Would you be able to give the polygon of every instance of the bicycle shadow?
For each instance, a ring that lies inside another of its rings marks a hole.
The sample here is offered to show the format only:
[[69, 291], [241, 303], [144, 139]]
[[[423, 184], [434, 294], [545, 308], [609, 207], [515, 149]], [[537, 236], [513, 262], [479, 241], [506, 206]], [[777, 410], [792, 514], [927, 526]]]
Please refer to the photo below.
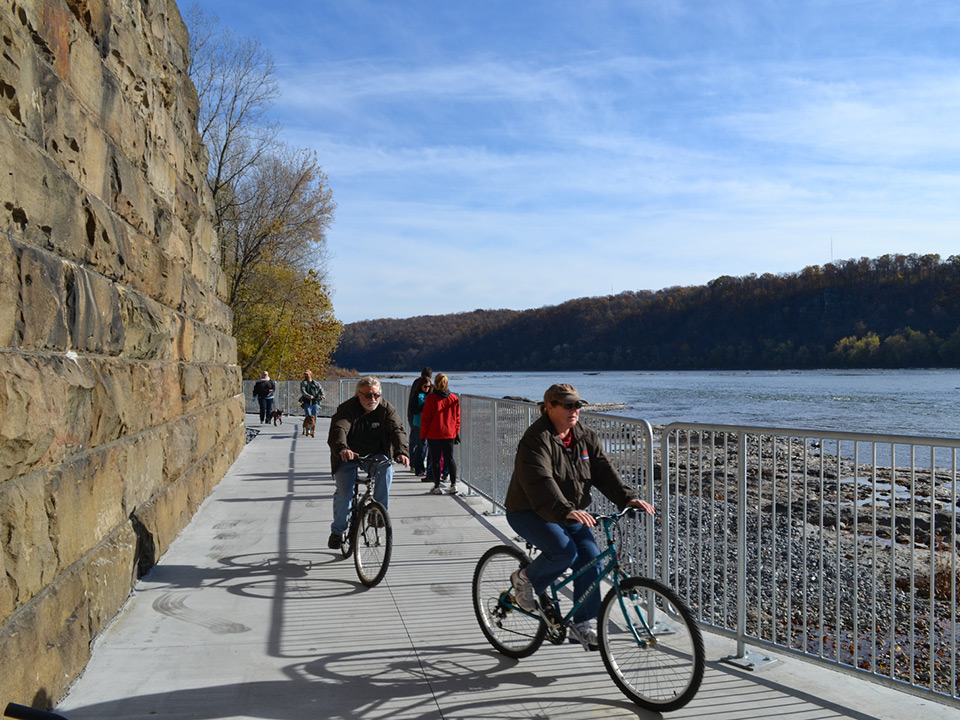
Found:
[[591, 716], [599, 705], [622, 710], [632, 717], [652, 718], [660, 715], [643, 711], [627, 701], [607, 701], [578, 694], [547, 692], [558, 680], [518, 668], [518, 661], [503, 657], [491, 650], [460, 647], [426, 647], [414, 651], [404, 648], [334, 653], [283, 668], [285, 679], [235, 683], [140, 695], [96, 704], [60, 709], [71, 720], [91, 720], [112, 717], [155, 719], [159, 716], [175, 720], [211, 720], [230, 717], [251, 717], [269, 720], [312, 720], [319, 718], [385, 718], [400, 715], [411, 720], [506, 718], [554, 718], [561, 707], [564, 715]]

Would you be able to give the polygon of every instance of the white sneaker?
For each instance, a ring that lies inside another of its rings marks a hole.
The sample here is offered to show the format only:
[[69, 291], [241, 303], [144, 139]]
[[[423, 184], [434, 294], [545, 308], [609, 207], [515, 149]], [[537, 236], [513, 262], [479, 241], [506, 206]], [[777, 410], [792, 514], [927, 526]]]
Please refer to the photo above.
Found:
[[[596, 650], [598, 647], [598, 636], [593, 620], [589, 620], [579, 623], [574, 623], [573, 627], [577, 634], [579, 634], [583, 640], [588, 645], [591, 650]], [[573, 643], [580, 642], [576, 637], [570, 637], [569, 641]]]
[[537, 611], [538, 606], [533, 586], [531, 582], [526, 578], [520, 569], [512, 573], [511, 579], [514, 589], [515, 600], [521, 609], [533, 613]]
[[456, 483], [452, 483], [448, 491], [449, 495], [458, 495], [458, 491], [457, 488]]
[[441, 487], [440, 486], [436, 486], [430, 490], [430, 493], [436, 495], [442, 495], [443, 491]]

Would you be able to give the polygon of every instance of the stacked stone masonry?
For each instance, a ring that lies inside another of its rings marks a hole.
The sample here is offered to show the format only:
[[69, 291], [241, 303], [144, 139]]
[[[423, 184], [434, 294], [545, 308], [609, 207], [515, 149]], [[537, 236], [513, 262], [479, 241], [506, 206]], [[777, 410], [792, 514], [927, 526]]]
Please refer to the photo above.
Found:
[[204, 182], [206, 156], [197, 133], [197, 96], [187, 74], [188, 34], [173, 0], [0, 0], [0, 493], [0, 701], [49, 706], [61, 696], [88, 661], [91, 643], [127, 600], [134, 581], [157, 561], [240, 452], [245, 438], [241, 380], [211, 220], [211, 201]]

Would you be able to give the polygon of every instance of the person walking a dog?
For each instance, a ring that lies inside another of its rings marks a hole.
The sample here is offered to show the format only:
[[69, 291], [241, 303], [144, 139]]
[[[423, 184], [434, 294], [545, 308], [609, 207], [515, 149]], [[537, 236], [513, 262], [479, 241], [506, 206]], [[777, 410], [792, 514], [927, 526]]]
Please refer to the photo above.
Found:
[[316, 418], [319, 414], [319, 409], [320, 403], [324, 400], [324, 396], [321, 384], [313, 379], [312, 371], [307, 369], [304, 373], [304, 377], [300, 384], [300, 403], [304, 410], [304, 415]]
[[267, 371], [263, 371], [261, 378], [254, 385], [252, 393], [253, 397], [258, 401], [259, 409], [260, 423], [263, 424], [272, 420], [274, 399], [276, 388], [274, 381], [270, 379], [269, 375]]
[[[327, 443], [331, 449], [331, 465], [335, 486], [333, 501], [333, 519], [327, 548], [338, 549], [346, 532], [354, 487], [358, 479], [360, 466], [352, 460], [358, 456], [379, 456], [386, 460], [392, 460], [409, 468], [409, 462], [406, 432], [397, 410], [382, 397], [380, 380], [367, 375], [358, 382], [355, 396], [340, 404], [331, 419]], [[381, 467], [375, 480], [374, 499], [388, 508], [389, 492], [393, 477], [393, 463], [387, 462]]]

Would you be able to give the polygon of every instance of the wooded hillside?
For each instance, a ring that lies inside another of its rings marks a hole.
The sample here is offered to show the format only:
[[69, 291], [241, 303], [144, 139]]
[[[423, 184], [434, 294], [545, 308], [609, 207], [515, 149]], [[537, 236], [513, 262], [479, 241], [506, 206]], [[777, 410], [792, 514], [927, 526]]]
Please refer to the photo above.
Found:
[[911, 254], [835, 262], [789, 274], [717, 278], [704, 286], [680, 287], [571, 300], [560, 305], [524, 311], [484, 310], [447, 315], [365, 321], [347, 325], [332, 361], [339, 366], [405, 371], [428, 365], [461, 370], [748, 369], [851, 367], [960, 367], [960, 254], [941, 261], [940, 256]]

